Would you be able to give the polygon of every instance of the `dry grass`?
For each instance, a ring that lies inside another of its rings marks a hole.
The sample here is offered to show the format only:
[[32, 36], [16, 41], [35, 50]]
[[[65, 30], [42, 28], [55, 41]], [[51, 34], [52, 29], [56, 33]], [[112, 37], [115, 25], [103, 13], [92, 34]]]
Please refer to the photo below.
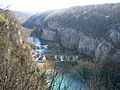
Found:
[[38, 68], [47, 69], [51, 69], [52, 67], [55, 63], [54, 61], [47, 60], [43, 63], [38, 63], [36, 64]]

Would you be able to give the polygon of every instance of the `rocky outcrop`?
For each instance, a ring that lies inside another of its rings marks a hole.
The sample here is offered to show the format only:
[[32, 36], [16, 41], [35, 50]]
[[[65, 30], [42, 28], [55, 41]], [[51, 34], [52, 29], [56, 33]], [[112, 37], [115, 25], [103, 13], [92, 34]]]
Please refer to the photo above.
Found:
[[88, 54], [95, 51], [96, 47], [97, 49], [98, 41], [97, 40], [90, 36], [90, 37], [83, 35], [85, 34], [80, 34], [80, 38], [78, 46], [78, 52], [84, 54]]
[[120, 49], [120, 45], [119, 47], [120, 43], [120, 25], [119, 28], [116, 30], [114, 29], [110, 31], [109, 38], [111, 41], [111, 42], [114, 46], [115, 47], [119, 49]]
[[59, 43], [64, 47], [70, 49], [77, 49], [80, 37], [79, 32], [78, 32], [75, 30], [70, 28], [66, 28], [62, 30], [59, 30], [56, 37], [57, 39], [58, 37], [59, 42], [57, 43]]
[[79, 54], [85, 54], [90, 55], [92, 52], [96, 58], [96, 60], [102, 60], [104, 61], [109, 55], [112, 49], [113, 48], [117, 48], [113, 50], [115, 50], [120, 49], [120, 15], [119, 17], [120, 10], [117, 8], [120, 8], [120, 4], [119, 3], [117, 4], [112, 4], [94, 5], [81, 7], [81, 6], [76, 7], [72, 7], [67, 9], [56, 10], [44, 12], [45, 13], [36, 16], [32, 16], [27, 22], [22, 25], [27, 27], [32, 28], [36, 27], [37, 35], [41, 38], [45, 40], [46, 40], [58, 43], [60, 46], [70, 50], [74, 50], [73, 49], [79, 52]]
[[54, 41], [55, 41], [55, 38], [56, 32], [48, 30], [43, 30], [41, 38], [45, 40]]
[[103, 41], [103, 42], [99, 44], [95, 52], [95, 54], [96, 60], [100, 61], [101, 59], [102, 61], [106, 60], [107, 56], [108, 56], [110, 51], [111, 51], [112, 47], [111, 43], [109, 43], [105, 41]]
[[117, 50], [115, 53], [110, 56], [110, 60], [113, 62], [119, 62], [120, 64], [120, 50]]

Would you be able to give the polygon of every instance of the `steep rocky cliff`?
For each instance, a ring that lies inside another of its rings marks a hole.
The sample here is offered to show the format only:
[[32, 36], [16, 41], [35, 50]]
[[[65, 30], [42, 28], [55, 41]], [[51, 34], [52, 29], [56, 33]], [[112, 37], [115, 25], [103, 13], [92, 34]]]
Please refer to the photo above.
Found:
[[120, 6], [119, 2], [118, 4], [109, 4], [97, 5], [83, 6], [79, 6], [73, 7], [66, 9], [55, 10], [51, 11], [47, 11], [38, 15], [36, 15], [32, 16], [29, 20], [24, 23], [23, 26], [36, 29], [37, 36], [45, 40], [56, 42], [63, 47], [70, 50], [74, 50], [73, 49], [79, 52], [80, 53], [90, 55], [88, 54], [94, 53], [94, 54], [96, 57], [96, 59], [100, 59], [105, 60], [110, 55], [112, 56], [113, 54], [113, 58], [118, 56], [114, 56], [116, 55], [120, 56], [119, 52], [120, 46]]

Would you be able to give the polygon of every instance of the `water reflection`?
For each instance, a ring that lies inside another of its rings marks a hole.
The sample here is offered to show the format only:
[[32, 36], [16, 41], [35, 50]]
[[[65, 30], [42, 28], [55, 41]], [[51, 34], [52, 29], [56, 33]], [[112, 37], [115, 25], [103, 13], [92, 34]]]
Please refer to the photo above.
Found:
[[[61, 75], [61, 73], [59, 73], [55, 79], [54, 85], [55, 85], [53, 89], [54, 90], [58, 90], [60, 84], [60, 90], [84, 90], [84, 86], [83, 88], [84, 85], [80, 82], [80, 80], [76, 78], [76, 76], [70, 74], [72, 73], [66, 73], [68, 74]], [[46, 57], [44, 53], [44, 52], [48, 50], [48, 45], [42, 45], [41, 41], [37, 38], [34, 39], [35, 47], [34, 54], [37, 54], [34, 56], [37, 56], [36, 61], [37, 64], [44, 64], [43, 60], [44, 62], [46, 59]], [[68, 56], [58, 55], [54, 55], [54, 60], [57, 61], [61, 61], [57, 63], [61, 64], [59, 65], [62, 66], [67, 64], [65, 63], [69, 64], [71, 63], [67, 61], [72, 61], [73, 59], [75, 63], [76, 62], [78, 58], [78, 56]], [[50, 78], [47, 79], [50, 80]], [[50, 77], [49, 75], [48, 77]], [[60, 83], [61, 81], [61, 85]]]

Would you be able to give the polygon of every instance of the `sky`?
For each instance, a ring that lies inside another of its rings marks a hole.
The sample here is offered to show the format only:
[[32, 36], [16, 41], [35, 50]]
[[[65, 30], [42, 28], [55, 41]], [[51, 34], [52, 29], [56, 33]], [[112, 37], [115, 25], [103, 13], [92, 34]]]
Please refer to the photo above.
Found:
[[119, 3], [120, 1], [120, 0], [0, 0], [0, 7], [2, 8], [6, 8], [4, 7], [9, 6], [9, 9], [14, 10], [26, 12], [33, 12], [31, 13], [43, 12], [49, 10], [59, 9], [66, 8], [73, 6], [78, 6], [78, 5], [82, 6], [87, 5], [96, 4], [111, 3]]

